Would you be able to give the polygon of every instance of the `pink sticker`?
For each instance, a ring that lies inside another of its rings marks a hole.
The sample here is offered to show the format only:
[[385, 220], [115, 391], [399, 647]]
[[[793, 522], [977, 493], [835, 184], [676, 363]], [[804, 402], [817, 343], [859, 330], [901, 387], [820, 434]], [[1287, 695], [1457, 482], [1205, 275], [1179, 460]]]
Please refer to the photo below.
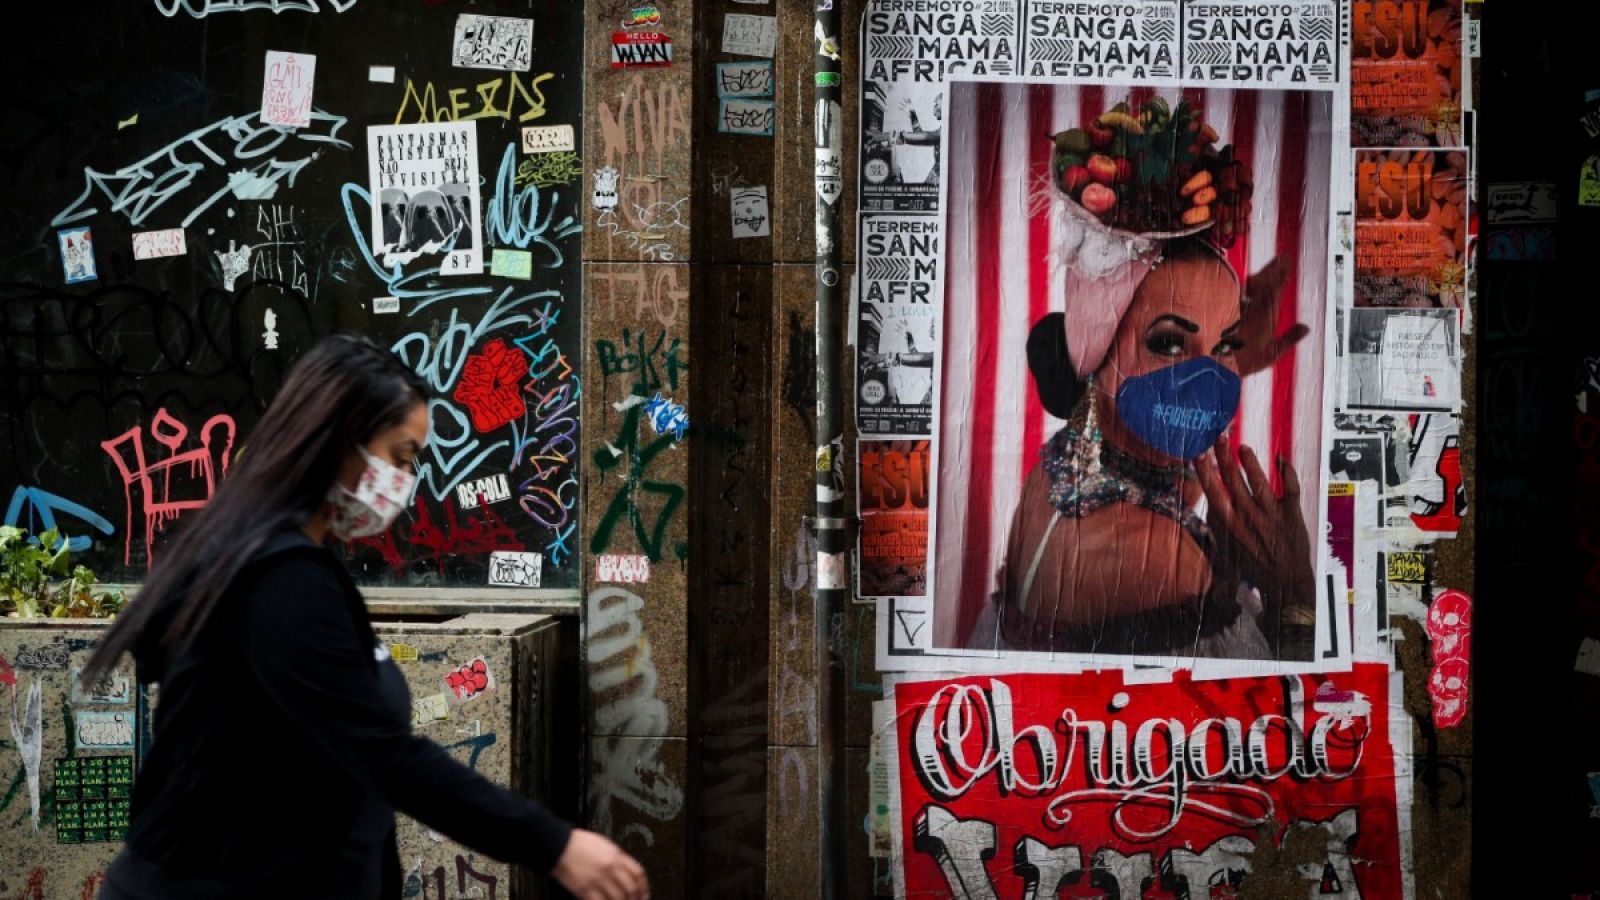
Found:
[[1452, 727], [1460, 723], [1466, 714], [1469, 684], [1472, 611], [1472, 599], [1460, 590], [1448, 589], [1436, 595], [1429, 609], [1426, 625], [1431, 645], [1434, 664], [1429, 680], [1429, 691], [1435, 724], [1442, 728]]

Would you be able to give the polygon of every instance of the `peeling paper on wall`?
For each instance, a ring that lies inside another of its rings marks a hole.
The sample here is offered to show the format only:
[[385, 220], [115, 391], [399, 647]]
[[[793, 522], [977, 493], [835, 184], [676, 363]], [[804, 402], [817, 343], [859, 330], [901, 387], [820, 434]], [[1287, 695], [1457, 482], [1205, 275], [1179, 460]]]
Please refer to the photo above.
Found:
[[891, 785], [887, 756], [894, 744], [894, 704], [890, 701], [873, 701], [871, 705], [872, 727], [868, 760], [869, 808], [862, 824], [867, 834], [869, 857], [876, 859], [891, 859], [893, 854], [893, 818], [891, 814]]
[[15, 688], [11, 691], [10, 728], [13, 742], [22, 760], [28, 787], [33, 829], [39, 831], [40, 808], [40, 766], [43, 736], [42, 709], [42, 682], [35, 676], [26, 693], [22, 713], [18, 713]]

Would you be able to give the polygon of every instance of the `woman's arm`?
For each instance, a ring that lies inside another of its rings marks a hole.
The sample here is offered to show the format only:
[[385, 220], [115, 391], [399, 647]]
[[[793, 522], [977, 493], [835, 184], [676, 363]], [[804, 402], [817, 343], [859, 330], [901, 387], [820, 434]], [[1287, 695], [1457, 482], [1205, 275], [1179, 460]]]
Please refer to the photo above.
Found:
[[367, 785], [396, 808], [468, 846], [503, 861], [525, 863], [547, 873], [557, 864], [573, 828], [535, 802], [495, 785], [455, 759], [436, 743], [412, 732], [408, 720], [378, 706], [379, 686], [371, 648], [365, 646], [342, 585], [328, 562], [302, 556], [287, 556], [264, 566], [243, 600], [243, 612], [239, 640], [246, 664], [281, 711], [355, 779]]

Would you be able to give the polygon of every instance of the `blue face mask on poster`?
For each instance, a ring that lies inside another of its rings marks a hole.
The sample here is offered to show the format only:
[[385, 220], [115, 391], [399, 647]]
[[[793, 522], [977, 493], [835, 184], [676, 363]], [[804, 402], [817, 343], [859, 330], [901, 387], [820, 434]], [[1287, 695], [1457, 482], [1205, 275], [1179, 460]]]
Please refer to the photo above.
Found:
[[1209, 357], [1199, 357], [1125, 380], [1116, 393], [1115, 402], [1119, 417], [1130, 431], [1153, 449], [1170, 457], [1191, 460], [1205, 453], [1228, 427], [1237, 408], [1240, 391], [1240, 377]]

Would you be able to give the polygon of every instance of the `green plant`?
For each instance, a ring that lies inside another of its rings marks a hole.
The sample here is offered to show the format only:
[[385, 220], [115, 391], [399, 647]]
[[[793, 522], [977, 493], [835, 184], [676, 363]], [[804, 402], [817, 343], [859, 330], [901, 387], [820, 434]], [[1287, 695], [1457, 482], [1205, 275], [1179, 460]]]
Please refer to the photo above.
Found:
[[25, 618], [47, 616], [53, 618], [111, 618], [121, 611], [126, 601], [122, 592], [114, 590], [94, 590], [95, 576], [93, 571], [81, 565], [71, 566], [71, 554], [66, 540], [53, 528], [32, 540], [25, 529], [12, 526], [0, 526], [0, 615]]

